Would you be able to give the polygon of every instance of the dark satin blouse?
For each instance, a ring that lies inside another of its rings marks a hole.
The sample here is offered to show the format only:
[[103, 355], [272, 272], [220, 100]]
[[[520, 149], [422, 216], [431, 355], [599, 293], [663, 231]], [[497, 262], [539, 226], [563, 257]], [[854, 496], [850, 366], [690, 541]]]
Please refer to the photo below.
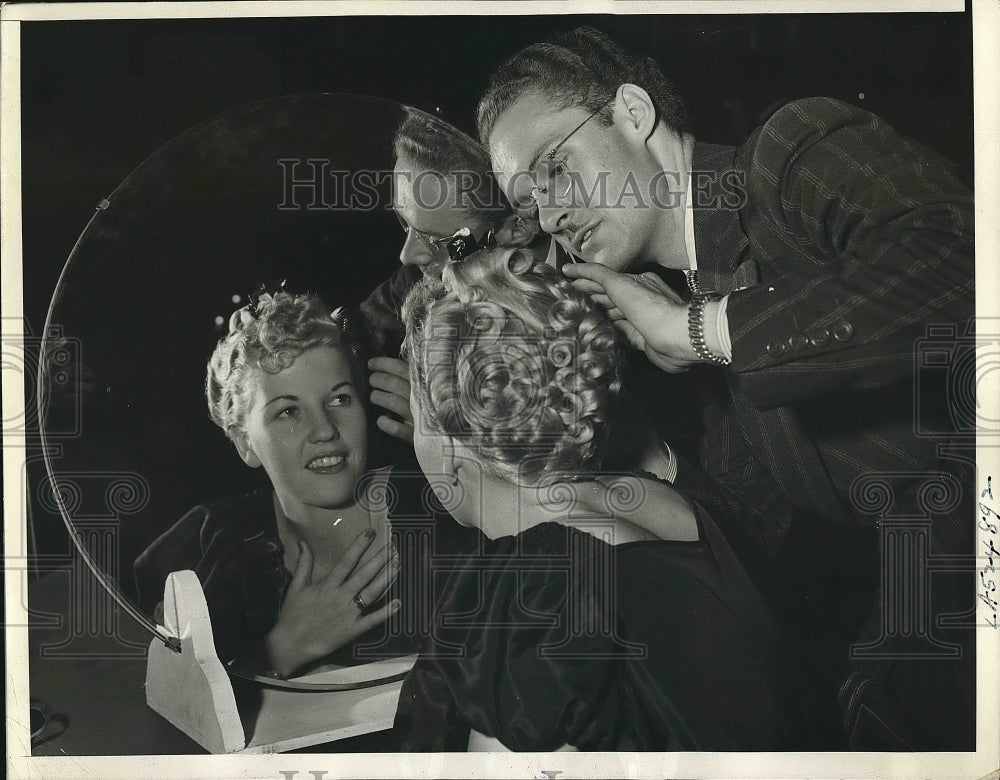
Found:
[[[195, 507], [144, 551], [134, 565], [141, 607], [152, 614], [162, 599], [164, 582], [170, 571], [193, 569], [201, 582], [211, 619], [217, 653], [223, 663], [234, 662], [248, 671], [259, 673], [267, 671], [259, 643], [274, 626], [292, 576], [284, 567], [284, 548], [279, 539], [271, 490], [229, 498]], [[394, 469], [384, 487], [393, 542], [400, 556], [400, 572], [388, 593], [368, 609], [377, 609], [392, 598], [400, 598], [403, 607], [388, 620], [317, 663], [351, 665], [420, 651], [430, 630], [430, 617], [446, 571], [480, 544], [480, 532], [459, 526], [440, 506], [420, 471]]]
[[395, 724], [406, 750], [465, 750], [470, 728], [496, 738], [512, 750], [547, 751], [569, 744], [583, 750], [808, 750], [813, 738], [782, 634], [742, 566], [711, 519], [699, 507], [700, 542], [638, 542], [612, 547], [579, 530], [551, 523], [534, 527], [519, 535], [486, 542], [480, 557], [467, 559], [451, 576], [438, 609], [432, 641], [404, 682]]

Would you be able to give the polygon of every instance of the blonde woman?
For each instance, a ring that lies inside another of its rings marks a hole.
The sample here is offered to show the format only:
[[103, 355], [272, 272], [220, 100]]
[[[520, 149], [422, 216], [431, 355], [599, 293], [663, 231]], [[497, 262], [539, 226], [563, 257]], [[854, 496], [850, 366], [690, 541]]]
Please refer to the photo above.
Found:
[[333, 314], [317, 296], [280, 291], [264, 294], [232, 315], [228, 333], [217, 345], [208, 364], [206, 391], [209, 413], [246, 465], [266, 471], [272, 489], [197, 506], [148, 548], [135, 564], [140, 591], [159, 596], [167, 572], [193, 567], [203, 584], [219, 658], [253, 672], [284, 678], [325, 662], [351, 664], [418, 650], [428, 632], [430, 610], [435, 596], [430, 572], [432, 552], [446, 554], [477, 542], [478, 534], [466, 534], [439, 511], [421, 475], [410, 469], [368, 469], [370, 427], [361, 332], [339, 311]]
[[443, 283], [424, 282], [406, 301], [407, 337], [417, 458], [445, 507], [458, 522], [479, 528], [488, 539], [480, 556], [454, 572], [439, 601], [433, 641], [405, 681], [396, 722], [411, 750], [459, 750], [468, 747], [471, 734], [516, 750], [549, 750], [571, 747], [587, 750], [772, 750], [809, 748], [813, 739], [780, 633], [761, 597], [709, 515], [666, 484], [642, 474], [611, 474], [601, 471], [619, 393], [618, 344], [614, 328], [600, 309], [556, 272], [519, 250], [489, 250], [445, 269]]

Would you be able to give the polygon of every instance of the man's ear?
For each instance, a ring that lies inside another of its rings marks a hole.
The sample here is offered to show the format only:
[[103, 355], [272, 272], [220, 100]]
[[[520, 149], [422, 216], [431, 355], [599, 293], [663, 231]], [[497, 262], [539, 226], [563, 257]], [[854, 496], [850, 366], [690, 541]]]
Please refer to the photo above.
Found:
[[502, 225], [496, 231], [495, 236], [498, 245], [504, 247], [525, 247], [532, 243], [541, 230], [537, 217], [529, 215], [512, 214], [506, 218]]
[[654, 132], [658, 123], [656, 107], [651, 97], [643, 88], [633, 84], [626, 83], [619, 86], [615, 101], [615, 122], [622, 130], [636, 134], [645, 140]]
[[254, 468], [261, 467], [262, 463], [257, 455], [249, 444], [245, 431], [234, 426], [230, 430], [231, 437], [236, 448], [241, 458], [249, 467]]

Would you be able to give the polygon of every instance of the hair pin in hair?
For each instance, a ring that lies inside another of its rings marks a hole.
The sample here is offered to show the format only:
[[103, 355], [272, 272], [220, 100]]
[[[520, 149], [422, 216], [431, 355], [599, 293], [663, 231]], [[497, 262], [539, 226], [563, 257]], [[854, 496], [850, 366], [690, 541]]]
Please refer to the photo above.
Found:
[[288, 279], [281, 279], [262, 283], [257, 288], [254, 292], [250, 293], [248, 297], [249, 301], [248, 310], [255, 319], [259, 317], [260, 306], [262, 302], [270, 301], [278, 292], [283, 292]]
[[492, 229], [487, 232], [481, 241], [476, 241], [468, 227], [463, 227], [454, 234], [447, 244], [447, 250], [451, 261], [460, 262], [476, 252], [496, 245], [496, 238]]
[[355, 359], [361, 363], [365, 363], [368, 355], [373, 351], [369, 342], [370, 334], [366, 328], [364, 319], [354, 307], [341, 306], [330, 312], [330, 318], [339, 326], [344, 337], [346, 346]]

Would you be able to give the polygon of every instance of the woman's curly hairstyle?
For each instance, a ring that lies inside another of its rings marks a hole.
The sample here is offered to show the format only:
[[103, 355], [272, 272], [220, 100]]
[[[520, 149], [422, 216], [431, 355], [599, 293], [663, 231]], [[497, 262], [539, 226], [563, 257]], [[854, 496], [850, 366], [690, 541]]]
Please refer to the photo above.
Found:
[[365, 399], [365, 335], [357, 317], [349, 315], [342, 309], [331, 312], [322, 299], [313, 294], [296, 294], [280, 292], [261, 295], [255, 306], [244, 306], [231, 314], [228, 334], [218, 342], [208, 362], [206, 385], [206, 396], [211, 419], [232, 439], [235, 431], [243, 430], [256, 386], [256, 367], [273, 374], [289, 367], [304, 350], [319, 346], [342, 347], [348, 355], [354, 383]]
[[553, 268], [536, 262], [527, 251], [507, 248], [482, 251], [471, 260], [446, 266], [442, 282], [424, 281], [411, 292], [403, 308], [408, 333], [403, 347], [410, 361], [411, 383], [420, 400], [425, 430], [450, 435], [472, 449], [492, 474], [508, 481], [541, 486], [565, 478], [568, 474], [600, 469], [610, 411], [620, 387], [620, 352], [616, 332], [604, 312]]

